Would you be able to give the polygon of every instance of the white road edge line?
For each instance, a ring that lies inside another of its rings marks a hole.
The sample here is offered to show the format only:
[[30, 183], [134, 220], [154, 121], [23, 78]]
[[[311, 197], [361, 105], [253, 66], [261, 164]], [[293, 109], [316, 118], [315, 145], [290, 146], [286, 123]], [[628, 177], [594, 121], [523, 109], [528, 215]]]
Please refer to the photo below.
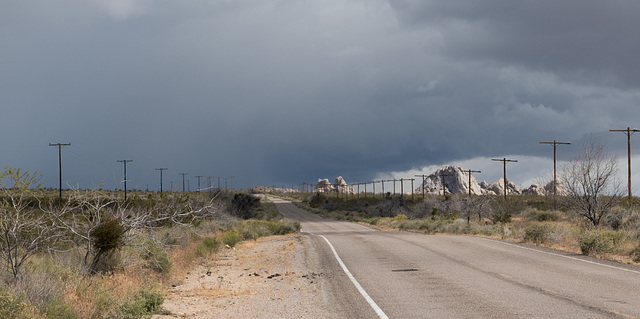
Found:
[[496, 240], [481, 237], [477, 237], [487, 240], [503, 244], [509, 246], [520, 248], [526, 250], [534, 251], [539, 253], [546, 254], [569, 259], [582, 262], [601, 266], [618, 270], [620, 270], [637, 274], [640, 274], [640, 271], [633, 270], [615, 266], [605, 264], [573, 257], [539, 250], [533, 248], [525, 247], [517, 245]]
[[331, 243], [324, 235], [318, 235], [321, 237], [327, 242], [340, 266], [360, 293], [365, 299], [377, 314], [379, 318], [384, 319], [388, 319], [388, 317], [380, 308], [375, 302], [362, 287], [350, 272], [339, 256], [333, 245]]

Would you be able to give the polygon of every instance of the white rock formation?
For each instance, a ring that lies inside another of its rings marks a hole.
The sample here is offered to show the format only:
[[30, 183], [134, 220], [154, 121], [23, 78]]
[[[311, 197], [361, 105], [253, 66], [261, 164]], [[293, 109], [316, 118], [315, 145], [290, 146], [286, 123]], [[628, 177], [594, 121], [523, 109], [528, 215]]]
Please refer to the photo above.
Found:
[[342, 176], [340, 176], [335, 179], [333, 186], [328, 179], [318, 179], [318, 182], [316, 186], [316, 192], [337, 192], [342, 193], [355, 194], [353, 187], [348, 185]]
[[333, 186], [329, 181], [328, 179], [318, 179], [318, 182], [315, 189], [316, 192], [330, 192], [334, 191], [334, 187]]
[[[504, 193], [504, 178], [500, 178], [499, 180], [490, 185], [489, 184], [488, 191], [489, 191], [496, 195], [503, 195]], [[512, 194], [521, 194], [521, 192], [518, 186], [514, 183], [508, 180], [507, 181], [506, 185], [507, 189], [507, 195]]]
[[442, 195], [443, 189], [443, 173], [444, 175], [444, 186], [447, 194], [454, 193], [469, 193], [469, 189], [471, 189], [471, 193], [479, 195], [486, 192], [477, 181], [472, 173], [471, 178], [471, 182], [469, 185], [469, 177], [468, 172], [459, 167], [450, 165], [442, 168], [425, 178], [424, 182], [414, 191], [421, 194], [424, 188], [425, 194], [438, 194]]

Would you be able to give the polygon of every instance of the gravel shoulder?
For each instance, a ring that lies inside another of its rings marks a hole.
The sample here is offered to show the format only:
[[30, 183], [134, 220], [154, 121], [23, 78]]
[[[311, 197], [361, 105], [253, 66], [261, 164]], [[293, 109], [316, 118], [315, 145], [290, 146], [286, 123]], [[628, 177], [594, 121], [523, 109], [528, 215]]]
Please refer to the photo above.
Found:
[[223, 249], [215, 256], [199, 265], [189, 272], [182, 283], [168, 289], [163, 307], [170, 315], [157, 315], [152, 318], [324, 318], [329, 312], [326, 294], [323, 291], [323, 279], [315, 264], [314, 257], [309, 255], [309, 237], [298, 234], [289, 235], [261, 238], [256, 241], [246, 241], [237, 245], [236, 249]]

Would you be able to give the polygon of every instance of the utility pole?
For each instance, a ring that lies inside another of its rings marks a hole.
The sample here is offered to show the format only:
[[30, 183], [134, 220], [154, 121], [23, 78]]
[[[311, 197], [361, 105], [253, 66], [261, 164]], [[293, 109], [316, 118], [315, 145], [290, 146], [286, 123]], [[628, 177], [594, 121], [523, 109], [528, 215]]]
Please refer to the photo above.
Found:
[[59, 199], [61, 202], [62, 198], [62, 174], [61, 155], [61, 148], [64, 146], [69, 146], [72, 144], [68, 143], [49, 143], [49, 146], [54, 146], [58, 147], [59, 153]]
[[125, 203], [127, 199], [127, 169], [126, 171], [127, 164], [128, 162], [132, 162], [134, 160], [117, 160], [117, 162], [119, 162], [123, 163], [124, 167], [124, 199]]
[[504, 190], [504, 198], [506, 201], [507, 195], [506, 197], [507, 191], [507, 185], [506, 170], [506, 166], [507, 162], [518, 162], [517, 160], [513, 160], [504, 158], [502, 159], [492, 159], [492, 161], [499, 161], [503, 162], [504, 168], [504, 176], [503, 180], [504, 186], [503, 184]]
[[623, 132], [626, 136], [627, 134], [628, 142], [628, 193], [629, 205], [631, 205], [632, 196], [631, 183], [631, 149], [630, 138], [632, 134], [636, 132], [640, 132], [640, 130], [636, 129], [630, 129], [629, 127], [625, 130], [609, 130], [612, 132]]
[[468, 169], [470, 170], [464, 170], [462, 171], [469, 174], [469, 196], [471, 196], [471, 181], [472, 173], [481, 173], [481, 171], [479, 171]]
[[185, 190], [185, 176], [190, 174], [186, 173], [179, 173], [179, 175], [182, 175], [182, 192], [186, 191]]
[[557, 179], [556, 174], [557, 174], [556, 169], [556, 151], [557, 145], [569, 145], [572, 143], [568, 142], [558, 142], [554, 140], [553, 142], [538, 142], [541, 144], [549, 144], [553, 145], [554, 155], [554, 171], [553, 188], [553, 192], [554, 210], [557, 210], [557, 186], [556, 188], [557, 183]]
[[411, 197], [413, 203], [414, 200], [414, 180], [412, 177], [411, 182], [411, 188], [412, 192]]
[[201, 187], [200, 184], [201, 186], [200, 181], [201, 177], [205, 177], [203, 176], [194, 176], [196, 177], [198, 181], [198, 185], [197, 192], [199, 192]]
[[166, 168], [157, 168], [154, 170], [159, 170], [160, 172], [160, 193], [162, 196], [163, 188], [163, 171], [168, 169]]
[[447, 174], [443, 171], [441, 172], [442, 182], [443, 196], [445, 199], [446, 201], [446, 194], [445, 177], [448, 176], [454, 176], [451, 174]]
[[423, 174], [421, 175], [414, 175], [417, 177], [422, 177], [422, 182], [421, 186], [422, 190], [422, 197], [424, 201], [425, 198], [425, 192], [424, 188], [425, 178], [427, 175]]

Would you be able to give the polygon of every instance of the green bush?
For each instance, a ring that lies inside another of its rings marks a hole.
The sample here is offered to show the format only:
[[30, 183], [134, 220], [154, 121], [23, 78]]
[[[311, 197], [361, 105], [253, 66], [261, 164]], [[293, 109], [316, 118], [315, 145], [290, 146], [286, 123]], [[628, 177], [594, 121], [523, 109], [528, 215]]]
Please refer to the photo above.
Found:
[[223, 243], [231, 247], [233, 247], [243, 239], [242, 237], [237, 231], [231, 230], [232, 231], [228, 231], [223, 234], [222, 239]]
[[590, 231], [586, 231], [580, 235], [578, 239], [579, 245], [581, 250], [584, 255], [593, 255], [601, 253], [609, 253], [614, 251], [615, 245], [614, 237], [609, 235], [606, 231], [592, 230]]
[[244, 219], [249, 219], [255, 217], [255, 211], [260, 205], [260, 199], [252, 195], [244, 193], [235, 194], [231, 202], [231, 205], [233, 209], [233, 214], [238, 217]]
[[111, 316], [112, 319], [129, 319], [150, 318], [155, 312], [159, 310], [164, 301], [164, 297], [161, 293], [144, 289], [140, 289], [137, 294], [124, 303], [119, 306], [114, 316]]
[[219, 250], [220, 243], [216, 238], [210, 237], [206, 237], [205, 239], [204, 237], [202, 244], [197, 246], [196, 249], [198, 255], [202, 257], [207, 257]]
[[48, 302], [44, 305], [44, 309], [46, 316], [46, 318], [50, 319], [54, 319], [58, 318], [63, 319], [70, 319], [79, 318], [78, 314], [68, 305], [63, 303], [59, 300], [53, 300]]
[[639, 245], [632, 251], [631, 251], [630, 255], [632, 258], [634, 262], [640, 263], [640, 245]]
[[168, 274], [172, 266], [169, 255], [167, 253], [159, 244], [154, 241], [148, 241], [145, 245], [145, 250], [143, 254], [143, 258], [148, 262], [148, 268], [152, 269], [158, 273], [164, 274]]
[[550, 225], [545, 223], [531, 223], [525, 228], [524, 233], [523, 239], [525, 242], [529, 242], [533, 243], [537, 245], [545, 244], [549, 239], [551, 231]]
[[26, 307], [26, 303], [24, 301], [22, 296], [18, 297], [13, 296], [11, 293], [0, 287], [0, 318], [14, 319], [15, 318], [21, 318], [21, 314], [22, 314]]
[[296, 232], [300, 230], [301, 226], [299, 222], [294, 220], [284, 219], [286, 220], [280, 220], [271, 222], [267, 222], [271, 231], [275, 235], [283, 235]]
[[541, 212], [537, 214], [536, 214], [534, 218], [536, 220], [540, 222], [547, 221], [556, 221], [560, 218], [559, 217], [557, 214], [550, 212]]

